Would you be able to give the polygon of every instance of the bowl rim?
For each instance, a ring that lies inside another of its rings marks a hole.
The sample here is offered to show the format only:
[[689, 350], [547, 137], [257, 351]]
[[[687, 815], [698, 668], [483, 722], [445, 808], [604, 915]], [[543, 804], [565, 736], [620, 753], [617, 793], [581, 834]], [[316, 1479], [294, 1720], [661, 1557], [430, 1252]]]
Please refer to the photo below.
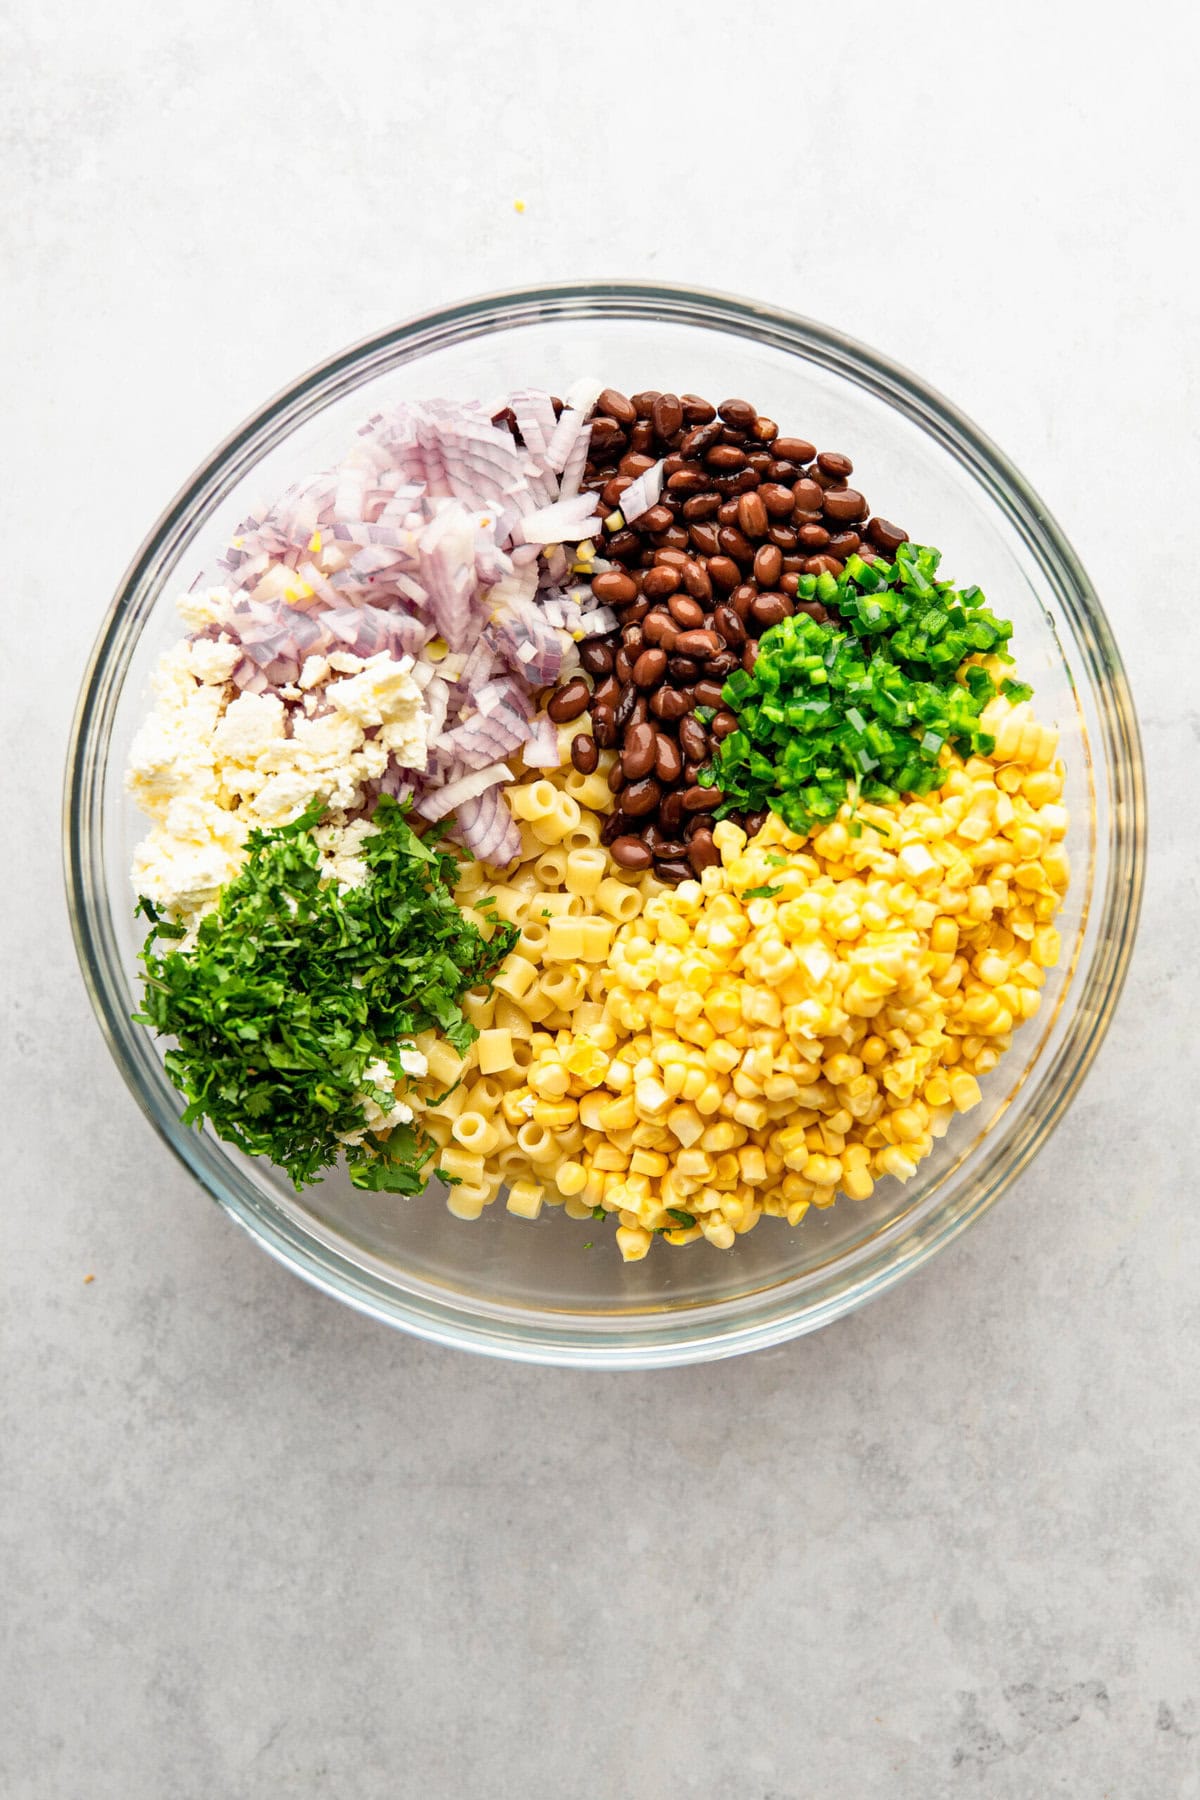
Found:
[[[143, 1112], [184, 1167], [268, 1253], [316, 1287], [362, 1313], [429, 1341], [520, 1362], [610, 1369], [670, 1366], [742, 1354], [819, 1328], [905, 1279], [975, 1222], [1029, 1165], [1076, 1095], [1111, 1022], [1130, 964], [1142, 898], [1146, 833], [1145, 779], [1138, 725], [1125, 669], [1104, 612], [1077, 555], [1041, 498], [994, 442], [940, 392], [886, 356], [827, 325], [767, 304], [688, 285], [610, 279], [520, 287], [480, 295], [420, 313], [336, 352], [282, 388], [231, 431], [187, 478], [151, 527], [119, 582], [87, 662], [73, 721], [64, 782], [63, 848], [68, 905], [76, 951], [94, 1012], [118, 1067]], [[90, 871], [98, 863], [100, 788], [112, 711], [139, 631], [138, 600], [195, 522], [195, 512], [218, 502], [250, 462], [370, 374], [448, 344], [557, 317], [652, 320], [664, 317], [774, 344], [844, 376], [900, 411], [967, 467], [1044, 566], [1051, 565], [1090, 673], [1104, 675], [1097, 733], [1110, 788], [1107, 882], [1099, 900], [1101, 935], [1056, 1060], [1064, 1075], [1023, 1118], [1006, 1157], [955, 1211], [940, 1217], [935, 1206], [918, 1231], [856, 1259], [855, 1272], [821, 1300], [782, 1296], [748, 1319], [715, 1316], [732, 1303], [624, 1317], [619, 1340], [542, 1311], [507, 1321], [424, 1295], [393, 1289], [326, 1245], [318, 1255], [281, 1214], [251, 1203], [227, 1181], [214, 1144], [181, 1124], [144, 1077], [147, 1037], [117, 1004], [113, 948], [93, 910]]]

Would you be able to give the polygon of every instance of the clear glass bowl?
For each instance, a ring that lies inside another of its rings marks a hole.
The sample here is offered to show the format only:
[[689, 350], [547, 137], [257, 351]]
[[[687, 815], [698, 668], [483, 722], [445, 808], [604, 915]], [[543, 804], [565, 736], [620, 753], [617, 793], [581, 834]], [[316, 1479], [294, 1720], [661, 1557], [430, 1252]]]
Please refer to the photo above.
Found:
[[[1039, 1149], [1074, 1095], [1107, 1027], [1127, 968], [1140, 900], [1144, 839], [1143, 773], [1135, 718], [1118, 652], [1083, 569], [1043, 504], [993, 444], [943, 398], [877, 354], [818, 324], [720, 294], [615, 282], [539, 289], [477, 299], [413, 320], [330, 359], [262, 408], [211, 455], [158, 520], [122, 582], [97, 643], [79, 702], [66, 794], [66, 855], [76, 943], [95, 1008], [116, 1059], [144, 1112], [201, 1183], [268, 1251], [319, 1287], [371, 1315], [436, 1341], [528, 1361], [615, 1368], [674, 1364], [744, 1352], [814, 1329], [887, 1288], [947, 1244], [997, 1198]], [[1013, 619], [1020, 672], [1035, 685], [1041, 717], [1059, 724], [1067, 766], [1074, 876], [1062, 922], [1064, 953], [1038, 1014], [985, 1085], [984, 1105], [960, 1119], [908, 1187], [884, 1181], [867, 1203], [840, 1202], [794, 1229], [769, 1218], [725, 1253], [700, 1243], [623, 1266], [609, 1238], [552, 1212], [533, 1225], [492, 1206], [477, 1225], [455, 1221], [434, 1191], [413, 1200], [356, 1192], [338, 1177], [297, 1195], [280, 1174], [179, 1123], [181, 1107], [151, 1035], [129, 1022], [137, 1000], [136, 929], [128, 869], [143, 824], [122, 790], [130, 743], [147, 707], [147, 678], [161, 651], [182, 633], [172, 600], [215, 557], [247, 510], [342, 452], [365, 416], [397, 397], [485, 395], [530, 383], [556, 390], [588, 371], [630, 393], [644, 387], [748, 397], [791, 430], [848, 453], [877, 509], [943, 549], [946, 574], [982, 585], [998, 612]]]

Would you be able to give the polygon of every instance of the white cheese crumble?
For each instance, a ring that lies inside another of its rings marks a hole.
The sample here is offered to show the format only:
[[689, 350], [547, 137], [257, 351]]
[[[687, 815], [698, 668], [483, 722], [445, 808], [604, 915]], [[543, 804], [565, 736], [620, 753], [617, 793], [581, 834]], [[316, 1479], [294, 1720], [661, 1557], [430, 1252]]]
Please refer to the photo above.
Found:
[[368, 1065], [364, 1072], [365, 1087], [358, 1096], [365, 1122], [361, 1129], [341, 1135], [341, 1141], [349, 1145], [356, 1145], [362, 1142], [367, 1132], [377, 1133], [403, 1123], [411, 1122], [414, 1115], [411, 1107], [398, 1099], [387, 1109], [378, 1104], [373, 1091], [384, 1090], [394, 1095], [395, 1080], [386, 1063], [380, 1059]]
[[[343, 654], [306, 660], [300, 681], [311, 685], [303, 707], [288, 708], [276, 694], [231, 693], [228, 680], [241, 655], [240, 647], [225, 639], [202, 638], [177, 644], [163, 656], [152, 680], [156, 707], [135, 738], [126, 779], [129, 792], [153, 824], [134, 855], [134, 888], [192, 928], [243, 864], [249, 830], [289, 824], [317, 797], [332, 815], [319, 842], [328, 875], [351, 887], [366, 880], [361, 844], [370, 827], [365, 820], [346, 819], [365, 804], [364, 786], [383, 777], [392, 754], [404, 767], [423, 768], [427, 759], [427, 716], [409, 656], [395, 662], [385, 651], [367, 660]], [[212, 623], [230, 603], [225, 589], [185, 596], [179, 607], [191, 623]], [[319, 697], [334, 709], [318, 717], [306, 716]], [[328, 680], [336, 669], [344, 678]]]
[[359, 818], [341, 824], [335, 820], [317, 827], [314, 836], [320, 853], [323, 873], [336, 880], [342, 887], [352, 888], [364, 885], [370, 869], [362, 854], [363, 846], [367, 838], [374, 834], [376, 827], [368, 820]]
[[422, 693], [412, 678], [413, 659], [409, 656], [395, 662], [383, 651], [362, 664], [359, 674], [327, 685], [324, 693], [337, 712], [356, 723], [363, 731], [378, 728], [379, 740], [403, 767], [423, 767], [426, 758], [425, 717]]
[[176, 606], [181, 618], [190, 631], [200, 632], [210, 625], [224, 623], [233, 610], [233, 601], [229, 588], [221, 586], [184, 593], [177, 599]]

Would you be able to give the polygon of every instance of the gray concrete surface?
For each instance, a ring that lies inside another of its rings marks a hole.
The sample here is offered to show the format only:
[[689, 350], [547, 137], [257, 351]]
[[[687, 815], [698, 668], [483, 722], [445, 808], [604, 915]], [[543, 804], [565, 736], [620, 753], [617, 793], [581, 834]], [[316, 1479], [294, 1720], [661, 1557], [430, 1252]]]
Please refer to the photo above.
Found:
[[[847, 1800], [1200, 1795], [1197, 1385], [1200, 1315], [1194, 1086], [1197, 905], [1197, 245], [1191, 86], [1197, 31], [1173, 5], [793, 8], [558, 6], [166, 5], [110, 0], [88, 10], [14, 0], [1, 69], [4, 404], [0, 723], [7, 847], [0, 893], [4, 1107], [0, 1791], [7, 1800], [275, 1800], [275, 1796]], [[970, 1237], [901, 1290], [816, 1339], [713, 1368], [605, 1379], [490, 1364], [415, 1344], [350, 1316], [274, 1266], [191, 1187], [129, 1100], [91, 1021], [66, 931], [57, 846], [60, 770], [74, 687], [106, 597], [143, 530], [198, 457], [261, 398], [333, 347], [448, 296], [536, 279], [617, 273], [710, 281], [835, 321], [926, 375], [984, 423], [1049, 498], [1108, 600], [1142, 708], [1155, 817], [1144, 925], [1129, 992], [1084, 1093], [1036, 1167]]]

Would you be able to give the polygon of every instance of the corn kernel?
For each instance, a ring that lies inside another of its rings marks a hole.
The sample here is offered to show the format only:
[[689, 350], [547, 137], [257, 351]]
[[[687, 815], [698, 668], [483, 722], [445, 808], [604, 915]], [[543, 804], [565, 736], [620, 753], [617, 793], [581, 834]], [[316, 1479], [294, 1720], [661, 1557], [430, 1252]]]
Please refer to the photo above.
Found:
[[620, 1225], [615, 1234], [617, 1243], [624, 1261], [629, 1262], [640, 1260], [645, 1257], [653, 1241], [652, 1233], [639, 1225]]
[[981, 1102], [982, 1096], [978, 1083], [972, 1075], [964, 1072], [955, 1072], [949, 1079], [949, 1089], [951, 1101], [957, 1111], [965, 1111]]

